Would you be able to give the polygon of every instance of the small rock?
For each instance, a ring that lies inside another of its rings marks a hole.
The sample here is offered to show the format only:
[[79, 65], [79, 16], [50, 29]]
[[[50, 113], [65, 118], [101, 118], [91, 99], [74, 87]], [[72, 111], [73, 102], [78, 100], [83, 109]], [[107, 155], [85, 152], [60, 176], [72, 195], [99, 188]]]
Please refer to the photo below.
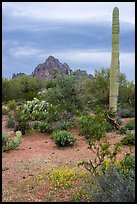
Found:
[[29, 149], [32, 149], [30, 146]]
[[45, 163], [48, 163], [48, 160], [44, 160]]
[[29, 176], [33, 176], [32, 172], [31, 174], [30, 172]]

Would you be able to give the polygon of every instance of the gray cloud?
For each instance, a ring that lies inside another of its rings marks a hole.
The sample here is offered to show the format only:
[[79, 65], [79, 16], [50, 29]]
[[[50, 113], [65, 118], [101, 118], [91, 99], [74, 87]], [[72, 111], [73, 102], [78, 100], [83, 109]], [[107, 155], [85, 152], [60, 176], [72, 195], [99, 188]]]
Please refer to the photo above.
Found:
[[[121, 70], [126, 73], [129, 78], [134, 76], [135, 27], [134, 20], [134, 4], [130, 3], [120, 2], [116, 3], [112, 2], [108, 3], [81, 3], [54, 3], [28, 3], [22, 2], [18, 3], [12, 2], [8, 3], [4, 2], [3, 5], [2, 28], [2, 52], [3, 76], [11, 76], [12, 73], [17, 72], [24, 72], [28, 74], [32, 72], [38, 63], [43, 63], [49, 55], [53, 55], [63, 62], [67, 63], [74, 68], [81, 68], [86, 69], [89, 73], [93, 73], [94, 69], [98, 69], [104, 66], [109, 67], [111, 55], [111, 25], [112, 11], [114, 6], [118, 6], [120, 10], [120, 41], [121, 63]], [[130, 74], [127, 70], [131, 70]]]

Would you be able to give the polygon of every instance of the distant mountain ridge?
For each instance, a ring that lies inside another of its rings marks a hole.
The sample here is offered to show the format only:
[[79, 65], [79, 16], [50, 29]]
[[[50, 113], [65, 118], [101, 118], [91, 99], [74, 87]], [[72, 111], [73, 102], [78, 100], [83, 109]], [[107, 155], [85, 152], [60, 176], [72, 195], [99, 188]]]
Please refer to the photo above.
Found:
[[[80, 75], [86, 76], [90, 78], [93, 78], [93, 75], [91, 74], [88, 75], [86, 71], [85, 70], [81, 70], [79, 69], [75, 71], [74, 71], [68, 66], [69, 65], [65, 63], [61, 63], [58, 59], [53, 57], [54, 56], [49, 56], [44, 63], [38, 64], [34, 70], [31, 75], [34, 76], [38, 77], [42, 79], [44, 78], [47, 79], [53, 79], [54, 77], [55, 70], [61, 75], [63, 76], [71, 74], [73, 72], [74, 75], [82, 76]], [[18, 76], [25, 75], [25, 73], [19, 73], [15, 74], [15, 72], [12, 76], [12, 79], [16, 78]]]

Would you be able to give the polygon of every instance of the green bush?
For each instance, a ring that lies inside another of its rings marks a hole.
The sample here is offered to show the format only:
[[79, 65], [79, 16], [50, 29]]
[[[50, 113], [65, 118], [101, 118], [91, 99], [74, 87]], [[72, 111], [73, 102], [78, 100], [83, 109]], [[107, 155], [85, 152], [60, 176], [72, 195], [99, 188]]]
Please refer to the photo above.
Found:
[[24, 136], [28, 131], [30, 128], [28, 122], [24, 121], [18, 121], [18, 122], [15, 126], [14, 131], [21, 131]]
[[12, 101], [9, 101], [9, 103], [7, 105], [10, 110], [15, 110], [16, 108], [16, 103], [13, 99]]
[[135, 156], [133, 154], [127, 153], [124, 158], [124, 159], [120, 161], [120, 168], [118, 168], [118, 171], [123, 174], [124, 177], [129, 181], [133, 181], [135, 178]]
[[135, 145], [135, 134], [134, 134], [130, 132], [121, 140], [121, 144], [124, 145], [132, 146]]
[[8, 109], [6, 108], [2, 108], [2, 115], [8, 115]]
[[6, 123], [6, 127], [9, 128], [14, 128], [15, 124], [14, 118], [9, 118]]
[[63, 131], [58, 131], [53, 133], [52, 136], [52, 137], [55, 141], [55, 143], [59, 146], [63, 147], [67, 146], [71, 146], [74, 145], [74, 144], [76, 140], [76, 139], [72, 133], [65, 130], [61, 130]]
[[15, 118], [15, 124], [14, 131], [21, 131], [24, 136], [30, 128], [29, 125], [29, 117], [30, 117], [28, 113], [27, 112], [23, 114], [22, 111], [22, 107], [19, 107], [19, 110], [16, 111]]
[[52, 132], [52, 128], [50, 124], [48, 122], [44, 121], [42, 123], [41, 121], [38, 125], [39, 130], [43, 133], [51, 133]]
[[87, 115], [89, 116], [81, 116], [78, 120], [78, 126], [80, 133], [80, 134], [85, 135], [89, 137], [93, 136], [91, 137], [98, 139], [99, 139], [103, 136], [104, 136], [106, 132], [110, 131], [112, 128], [111, 124], [107, 121], [103, 115], [100, 115], [98, 114], [94, 116]]
[[125, 127], [126, 129], [131, 130], [135, 129], [135, 119], [134, 119], [130, 121], [125, 125]]

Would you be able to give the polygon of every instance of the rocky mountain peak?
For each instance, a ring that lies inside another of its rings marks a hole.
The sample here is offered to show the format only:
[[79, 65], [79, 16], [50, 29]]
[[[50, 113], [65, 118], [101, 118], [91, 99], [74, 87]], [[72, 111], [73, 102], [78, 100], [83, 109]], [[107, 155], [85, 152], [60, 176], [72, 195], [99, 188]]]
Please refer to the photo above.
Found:
[[[73, 75], [78, 76], [76, 77], [80, 78], [86, 77], [93, 78], [93, 75], [91, 74], [88, 75], [86, 71], [85, 70], [81, 70], [79, 69], [75, 71], [73, 71], [72, 70], [68, 65], [67, 63], [61, 63], [58, 59], [53, 57], [54, 56], [49, 56], [44, 63], [38, 64], [34, 70], [31, 75], [34, 76], [41, 78], [49, 79], [53, 79], [54, 77], [55, 70], [53, 69], [57, 69], [59, 74], [62, 75], [62, 76], [71, 74], [73, 72]], [[26, 75], [23, 73], [16, 73], [18, 74], [13, 74], [12, 79], [16, 78], [17, 76]]]
[[44, 63], [37, 65], [37, 66], [34, 71], [33, 74], [33, 76], [36, 76], [42, 78], [53, 78], [53, 70], [54, 68], [58, 69], [59, 73], [62, 75], [68, 75], [69, 71], [71, 70], [69, 66], [66, 63], [62, 64], [58, 59], [53, 57], [54, 56], [50, 56], [46, 59], [45, 63]]

